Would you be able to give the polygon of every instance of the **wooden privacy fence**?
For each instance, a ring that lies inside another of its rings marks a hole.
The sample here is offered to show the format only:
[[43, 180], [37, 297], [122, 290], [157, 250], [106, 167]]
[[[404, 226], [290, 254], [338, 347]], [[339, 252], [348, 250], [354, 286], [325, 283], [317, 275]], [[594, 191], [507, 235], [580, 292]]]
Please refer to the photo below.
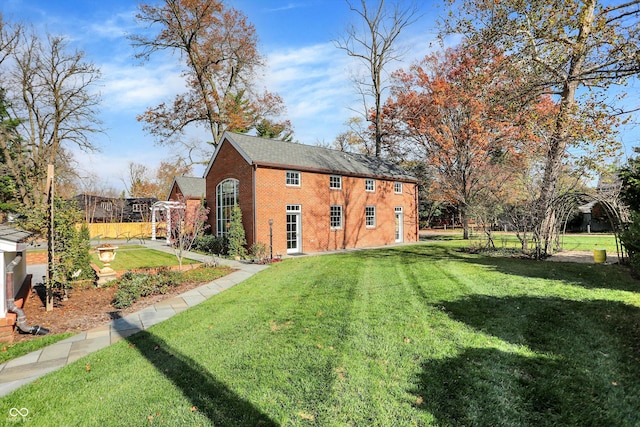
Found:
[[[102, 239], [137, 239], [150, 238], [152, 234], [152, 222], [137, 222], [135, 223], [88, 223], [87, 226], [88, 226], [91, 239], [101, 238]], [[164, 223], [158, 223], [156, 226], [156, 236], [164, 238], [165, 236], [165, 228]]]

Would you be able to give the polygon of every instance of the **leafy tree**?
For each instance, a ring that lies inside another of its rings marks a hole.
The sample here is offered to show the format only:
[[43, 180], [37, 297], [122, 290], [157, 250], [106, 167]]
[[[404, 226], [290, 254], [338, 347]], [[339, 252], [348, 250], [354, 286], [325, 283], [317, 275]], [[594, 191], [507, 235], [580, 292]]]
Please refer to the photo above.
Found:
[[[77, 279], [95, 279], [95, 273], [90, 264], [90, 237], [88, 228], [84, 222], [84, 213], [76, 207], [75, 202], [66, 200], [59, 197], [54, 197], [53, 236], [52, 241], [54, 245], [50, 248], [53, 259], [49, 267], [52, 280], [48, 283], [47, 298], [47, 310], [53, 309], [53, 292], [57, 290], [65, 299], [70, 282]], [[23, 229], [40, 230], [43, 234], [49, 225], [49, 212], [45, 205], [38, 205], [29, 216], [22, 219], [20, 224]], [[79, 229], [78, 224], [84, 224]]]
[[185, 160], [178, 155], [174, 159], [161, 161], [155, 173], [155, 180], [159, 190], [159, 195], [158, 199], [165, 199], [169, 193], [172, 184], [175, 177], [180, 176], [187, 176], [191, 175], [193, 171], [193, 167], [188, 164]]
[[633, 211], [640, 212], [640, 148], [635, 146], [634, 150], [636, 156], [628, 160], [627, 164], [619, 170], [619, 176], [622, 183], [621, 190], [621, 200]]
[[384, 115], [387, 132], [398, 140], [397, 144], [405, 143], [409, 153], [427, 164], [433, 173], [432, 194], [440, 194], [441, 200], [456, 204], [464, 225], [464, 237], [468, 238], [469, 230], [468, 221], [474, 209], [478, 209], [500, 192], [510, 176], [532, 156], [539, 152], [541, 141], [529, 124], [555, 106], [547, 99], [540, 99], [534, 108], [522, 109], [499, 96], [517, 84], [517, 79], [504, 73], [500, 66], [505, 57], [495, 50], [483, 51], [460, 47], [427, 56], [407, 71], [401, 70], [395, 73], [395, 83], [391, 97], [385, 106]]
[[[612, 128], [619, 123], [620, 102], [610, 102], [606, 92], [617, 86], [617, 95], [624, 94], [623, 85], [640, 71], [640, 29], [638, 8], [640, 1], [636, 0], [615, 4], [595, 0], [529, 1], [509, 0], [498, 2], [488, 2], [480, 0], [462, 0], [457, 2], [458, 8], [445, 23], [445, 32], [464, 34], [470, 45], [495, 46], [509, 53], [510, 65], [525, 72], [528, 77], [526, 84], [513, 88], [512, 99], [534, 100], [543, 94], [553, 96], [558, 105], [554, 118], [554, 126], [549, 135], [548, 146], [542, 167], [543, 173], [536, 209], [536, 229], [540, 237], [537, 252], [539, 256], [546, 254], [557, 228], [554, 200], [558, 194], [558, 183], [570, 147], [581, 144], [583, 148], [596, 143], [597, 154], [608, 154], [606, 150], [616, 145]], [[576, 131], [575, 123], [583, 124], [588, 131]]]
[[[620, 196], [623, 202], [628, 206], [631, 211], [631, 220], [628, 224], [624, 224], [624, 228], [620, 235], [620, 239], [628, 254], [631, 262], [632, 267], [637, 273], [640, 272], [640, 156], [636, 156], [628, 160], [627, 164], [619, 170], [619, 174], [622, 184], [620, 192]], [[640, 148], [636, 147], [634, 150], [636, 154], [640, 154]]]
[[228, 231], [228, 254], [233, 257], [238, 257], [242, 258], [246, 256], [247, 251], [246, 246], [245, 230], [242, 224], [242, 213], [239, 207], [236, 204], [232, 209], [231, 213], [229, 230]]
[[366, 0], [360, 0], [359, 7], [347, 0], [348, 8], [356, 14], [363, 27], [353, 24], [346, 29], [344, 37], [335, 41], [336, 46], [346, 52], [349, 56], [358, 59], [367, 69], [369, 74], [365, 76], [354, 76], [354, 82], [362, 99], [364, 110], [364, 115], [373, 128], [374, 150], [373, 154], [381, 157], [383, 145], [383, 130], [381, 114], [384, 101], [382, 97], [387, 85], [385, 71], [389, 64], [401, 57], [402, 53], [397, 44], [397, 39], [402, 31], [417, 20], [417, 9], [414, 5], [403, 9], [397, 2], [390, 8], [386, 8], [384, 0], [380, 0], [374, 8], [369, 8]]
[[139, 7], [138, 20], [159, 30], [151, 37], [136, 35], [130, 36], [134, 46], [140, 49], [137, 57], [148, 60], [154, 52], [167, 50], [178, 53], [185, 62], [185, 75], [188, 91], [176, 96], [172, 104], [163, 103], [146, 111], [137, 119], [146, 123], [145, 129], [162, 143], [175, 143], [187, 126], [194, 124], [206, 127], [212, 138], [210, 143], [215, 149], [225, 130], [247, 130], [254, 127], [257, 119], [265, 118], [268, 113], [282, 111], [282, 101], [278, 96], [269, 93], [259, 94], [254, 90], [254, 78], [257, 70], [265, 64], [257, 49], [257, 36], [254, 28], [240, 11], [228, 7], [220, 0], [165, 0], [158, 6], [143, 3]]
[[11, 168], [10, 166], [14, 161], [14, 152], [13, 147], [16, 143], [16, 140], [20, 138], [17, 132], [17, 128], [20, 122], [19, 120], [11, 118], [7, 109], [4, 91], [0, 89], [0, 186], [0, 212], [16, 212], [19, 204], [16, 180], [10, 173]]

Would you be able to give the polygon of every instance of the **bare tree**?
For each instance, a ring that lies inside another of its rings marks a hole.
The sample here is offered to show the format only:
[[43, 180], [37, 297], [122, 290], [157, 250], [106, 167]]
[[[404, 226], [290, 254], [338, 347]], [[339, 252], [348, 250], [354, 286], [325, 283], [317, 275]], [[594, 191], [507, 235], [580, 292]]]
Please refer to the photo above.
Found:
[[182, 269], [182, 265], [185, 253], [191, 250], [195, 241], [209, 226], [206, 221], [209, 213], [209, 208], [207, 208], [200, 203], [196, 204], [187, 203], [186, 197], [180, 196], [178, 198], [179, 207], [172, 207], [168, 213], [171, 215], [170, 228], [167, 232], [172, 238], [172, 246], [179, 263], [179, 268]]
[[381, 114], [383, 101], [382, 96], [386, 88], [387, 77], [385, 73], [386, 67], [391, 63], [401, 58], [404, 53], [396, 43], [401, 31], [417, 20], [417, 8], [414, 4], [403, 9], [397, 2], [390, 8], [386, 8], [384, 0], [379, 0], [377, 7], [369, 8], [365, 0], [360, 0], [359, 8], [347, 0], [348, 8], [356, 14], [361, 22], [361, 26], [353, 24], [346, 29], [345, 34], [341, 39], [335, 41], [336, 46], [345, 51], [348, 55], [361, 61], [368, 69], [367, 77], [354, 76], [354, 83], [361, 96], [364, 110], [363, 114], [372, 125], [375, 143], [375, 156], [380, 156], [383, 143], [383, 132]]
[[20, 137], [9, 142], [0, 137], [0, 148], [5, 159], [12, 159], [7, 165], [7, 170], [15, 179], [20, 197], [27, 208], [42, 205], [46, 200], [46, 177], [47, 165], [59, 165], [61, 170], [71, 163], [71, 147], [91, 151], [97, 149], [88, 136], [101, 131], [96, 109], [101, 98], [93, 89], [100, 76], [98, 68], [86, 61], [82, 52], [77, 51], [71, 52], [65, 39], [49, 35], [43, 40], [33, 32], [20, 31], [18, 44], [9, 54], [2, 66], [7, 77], [5, 81], [7, 98], [10, 108], [11, 116], [18, 119], [20, 123], [16, 130]]

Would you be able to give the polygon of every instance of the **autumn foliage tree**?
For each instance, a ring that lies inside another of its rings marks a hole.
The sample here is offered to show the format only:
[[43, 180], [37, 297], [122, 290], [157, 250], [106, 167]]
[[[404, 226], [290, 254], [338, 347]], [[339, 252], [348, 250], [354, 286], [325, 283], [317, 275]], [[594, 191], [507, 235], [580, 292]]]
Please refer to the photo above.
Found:
[[[259, 93], [255, 88], [256, 73], [265, 63], [257, 48], [257, 37], [255, 29], [242, 12], [227, 6], [220, 0], [162, 0], [160, 5], [140, 4], [137, 17], [139, 21], [158, 31], [151, 36], [139, 35], [130, 36], [134, 46], [139, 49], [137, 57], [148, 60], [153, 53], [164, 51], [179, 54], [184, 63], [183, 75], [186, 81], [187, 91], [176, 96], [172, 103], [163, 103], [146, 111], [137, 119], [145, 123], [145, 129], [162, 143], [176, 142], [189, 125], [205, 126], [211, 137], [211, 149], [215, 148], [226, 130], [243, 132], [252, 129], [263, 119], [275, 120], [284, 110], [282, 99], [278, 95], [267, 92]], [[282, 121], [283, 128], [290, 128], [290, 123]]]
[[[542, 166], [543, 174], [536, 211], [536, 226], [539, 237], [538, 256], [544, 256], [548, 251], [554, 234], [559, 229], [554, 203], [559, 193], [558, 184], [571, 147], [581, 143], [580, 148], [597, 147], [596, 154], [601, 155], [615, 143], [613, 130], [618, 123], [617, 117], [626, 110], [620, 98], [625, 94], [624, 85], [640, 72], [640, 1], [608, 2], [593, 0], [539, 0], [531, 1], [507, 0], [498, 2], [478, 0], [451, 1], [455, 8], [444, 26], [447, 33], [464, 34], [470, 45], [492, 45], [510, 53], [509, 63], [528, 75], [526, 83], [514, 89], [512, 97], [534, 101], [541, 94], [551, 95], [559, 106], [554, 117], [554, 126], [549, 135], [544, 162]], [[590, 132], [576, 132], [575, 123], [584, 123]]]
[[535, 108], [523, 109], [518, 105], [504, 101], [503, 93], [511, 88], [517, 79], [504, 73], [499, 66], [505, 57], [495, 50], [475, 50], [466, 46], [427, 56], [406, 70], [397, 70], [391, 98], [385, 104], [384, 115], [387, 133], [403, 143], [411, 157], [422, 160], [434, 176], [432, 194], [439, 194], [442, 199], [457, 205], [464, 227], [464, 237], [468, 239], [470, 215], [488, 203], [496, 203], [496, 197], [507, 190], [506, 183], [524, 163], [540, 150], [540, 139], [529, 124], [537, 116], [554, 107], [548, 99], [540, 99]]

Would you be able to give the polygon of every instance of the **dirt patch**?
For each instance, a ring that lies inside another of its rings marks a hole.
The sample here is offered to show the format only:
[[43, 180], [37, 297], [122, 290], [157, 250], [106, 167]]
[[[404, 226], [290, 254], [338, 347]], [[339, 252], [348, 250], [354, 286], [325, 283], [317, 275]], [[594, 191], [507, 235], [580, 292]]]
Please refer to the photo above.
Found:
[[[163, 300], [174, 297], [199, 286], [204, 283], [187, 283], [171, 288], [169, 293], [162, 295], [155, 295], [139, 299], [129, 308], [122, 310], [115, 309], [111, 304], [116, 289], [112, 287], [107, 288], [103, 287], [99, 288], [90, 285], [70, 290], [66, 301], [56, 297], [53, 311], [46, 312], [44, 302], [40, 296], [36, 287], [32, 292], [23, 308], [29, 326], [38, 325], [49, 329], [51, 334], [57, 334], [67, 332], [78, 333], [107, 323], [114, 319], [133, 313]], [[32, 335], [14, 332], [14, 342], [36, 338]]]
[[[546, 261], [559, 262], [569, 262], [595, 264], [593, 251], [560, 251], [547, 258]], [[608, 264], [613, 264], [618, 262], [618, 258], [617, 254], [613, 253], [607, 253], [606, 262]]]

